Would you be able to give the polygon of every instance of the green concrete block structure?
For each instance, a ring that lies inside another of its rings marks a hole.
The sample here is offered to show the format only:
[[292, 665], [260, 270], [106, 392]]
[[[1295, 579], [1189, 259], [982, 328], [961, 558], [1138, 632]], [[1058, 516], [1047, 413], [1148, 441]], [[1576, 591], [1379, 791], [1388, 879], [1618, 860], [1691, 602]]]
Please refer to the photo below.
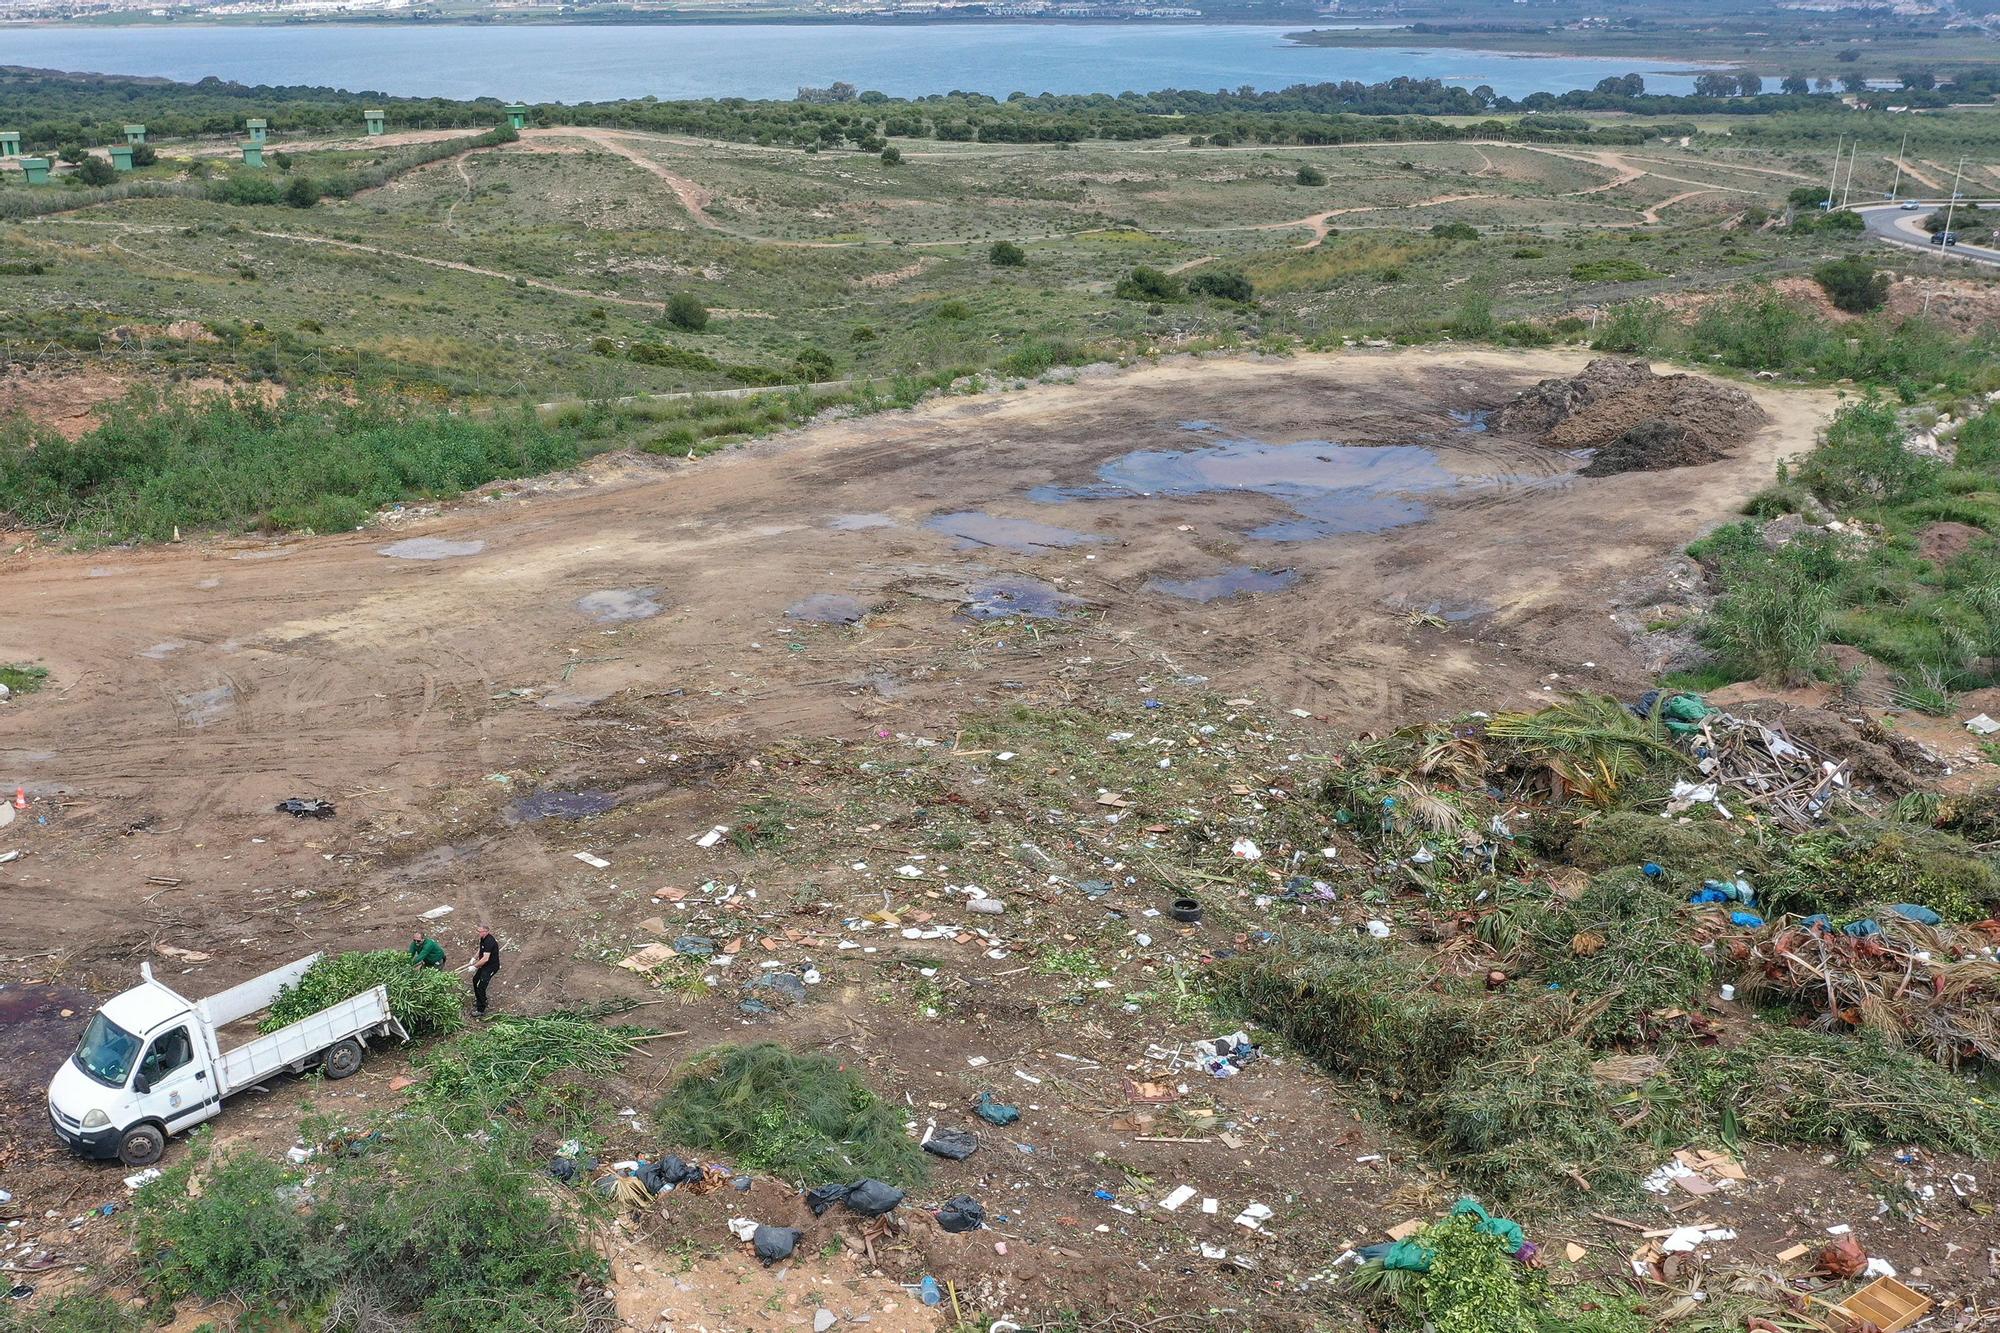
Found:
[[385, 125], [385, 112], [381, 110], [365, 109], [363, 113], [366, 126], [366, 131], [369, 136], [379, 136], [384, 133]]
[[0, 131], [0, 159], [11, 159], [21, 157], [20, 140], [20, 135], [18, 131]]
[[108, 150], [111, 162], [114, 169], [120, 172], [130, 172], [133, 168], [133, 147], [129, 145], [113, 145]]
[[267, 121], [260, 118], [246, 120], [246, 128], [252, 144], [261, 145], [266, 142], [267, 132]]
[[126, 124], [123, 129], [127, 144], [133, 146], [144, 144], [146, 140], [146, 127], [142, 124]]
[[19, 160], [29, 185], [45, 184], [49, 179], [50, 159], [38, 157], [24, 157]]
[[527, 128], [528, 108], [523, 104], [510, 104], [504, 108], [510, 126], [516, 130]]
[[243, 164], [248, 167], [261, 169], [264, 165], [262, 144], [254, 142], [242, 145], [242, 156]]

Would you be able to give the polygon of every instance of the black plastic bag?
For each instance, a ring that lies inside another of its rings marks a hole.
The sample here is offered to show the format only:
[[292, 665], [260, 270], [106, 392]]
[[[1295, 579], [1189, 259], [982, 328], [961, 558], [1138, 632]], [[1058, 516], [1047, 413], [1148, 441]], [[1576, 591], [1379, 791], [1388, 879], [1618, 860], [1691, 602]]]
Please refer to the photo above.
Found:
[[805, 1192], [805, 1198], [814, 1216], [821, 1216], [834, 1205], [847, 1201], [854, 1187], [836, 1182], [817, 1187]]
[[752, 1242], [756, 1255], [764, 1264], [768, 1265], [790, 1258], [804, 1234], [803, 1230], [759, 1224], [753, 1235]]
[[572, 1184], [578, 1175], [578, 1166], [574, 1160], [564, 1157], [557, 1157], [551, 1160], [547, 1168], [547, 1173], [556, 1180], [565, 1184]]
[[951, 1198], [937, 1211], [936, 1218], [941, 1228], [947, 1232], [957, 1233], [984, 1228], [985, 1214], [983, 1207], [969, 1195], [960, 1194]]
[[864, 1179], [851, 1186], [844, 1201], [849, 1209], [861, 1215], [872, 1217], [888, 1213], [900, 1204], [905, 1196], [905, 1191], [876, 1179]]
[[973, 1154], [979, 1148], [979, 1141], [976, 1135], [969, 1131], [956, 1129], [938, 1129], [920, 1145], [925, 1151], [952, 1160], [963, 1160]]

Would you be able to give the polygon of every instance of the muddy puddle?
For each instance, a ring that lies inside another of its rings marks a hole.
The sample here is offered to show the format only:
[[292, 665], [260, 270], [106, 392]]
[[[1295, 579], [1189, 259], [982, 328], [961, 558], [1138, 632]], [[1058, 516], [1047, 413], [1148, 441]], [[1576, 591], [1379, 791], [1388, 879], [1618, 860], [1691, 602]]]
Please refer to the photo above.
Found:
[[377, 553], [390, 558], [421, 561], [431, 561], [477, 555], [485, 549], [487, 543], [478, 539], [459, 541], [427, 537], [420, 537], [401, 540], [379, 548]]
[[[1435, 500], [1501, 493], [1563, 479], [1568, 474], [1560, 465], [1525, 451], [1515, 454], [1489, 445], [1454, 444], [1449, 450], [1416, 444], [1347, 445], [1318, 440], [1281, 444], [1223, 434], [1211, 422], [1181, 422], [1182, 429], [1212, 439], [1194, 448], [1141, 449], [1113, 459], [1098, 468], [1096, 480], [1078, 485], [1045, 485], [1029, 491], [1030, 500], [1047, 503], [1162, 497], [1172, 499], [1251, 491], [1283, 502], [1295, 515], [1248, 530], [1247, 537], [1288, 543], [1338, 535], [1378, 533], [1428, 520]], [[1454, 414], [1464, 434], [1483, 433], [1483, 413]]]
[[658, 615], [665, 609], [660, 599], [663, 589], [657, 587], [598, 590], [578, 599], [575, 604], [576, 609], [598, 623], [622, 623], [645, 619]]
[[1199, 603], [1206, 603], [1242, 595], [1283, 590], [1298, 582], [1299, 574], [1294, 569], [1262, 570], [1247, 566], [1237, 566], [1207, 576], [1184, 579], [1150, 578], [1145, 586], [1150, 590]]
[[785, 609], [786, 618], [813, 623], [844, 625], [858, 624], [866, 615], [869, 607], [862, 599], [849, 595], [829, 593], [818, 593], [804, 598]]
[[1082, 606], [1082, 600], [1039, 580], [1023, 576], [1000, 576], [969, 586], [960, 614], [975, 620], [989, 620], [1009, 617], [1046, 618], [1060, 617]]
[[41, 1104], [49, 1080], [74, 1048], [88, 1018], [98, 1007], [98, 999], [78, 989], [50, 984], [0, 984], [0, 1097], [18, 1105]]
[[507, 824], [533, 823], [548, 819], [576, 820], [608, 812], [620, 803], [620, 796], [613, 792], [593, 789], [573, 791], [548, 790], [517, 797], [508, 804], [502, 816]]
[[1053, 549], [1103, 542], [1105, 538], [1027, 519], [1007, 517], [980, 511], [963, 511], [925, 519], [924, 527], [956, 538], [961, 549], [990, 547], [1031, 554]]

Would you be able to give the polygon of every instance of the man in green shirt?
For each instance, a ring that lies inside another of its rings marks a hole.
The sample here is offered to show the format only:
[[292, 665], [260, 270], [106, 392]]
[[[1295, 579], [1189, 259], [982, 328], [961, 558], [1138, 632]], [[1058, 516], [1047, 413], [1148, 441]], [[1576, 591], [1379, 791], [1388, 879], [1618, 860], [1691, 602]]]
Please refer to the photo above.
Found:
[[446, 960], [446, 952], [438, 942], [423, 934], [419, 933], [413, 936], [408, 952], [413, 962], [425, 968], [440, 968]]

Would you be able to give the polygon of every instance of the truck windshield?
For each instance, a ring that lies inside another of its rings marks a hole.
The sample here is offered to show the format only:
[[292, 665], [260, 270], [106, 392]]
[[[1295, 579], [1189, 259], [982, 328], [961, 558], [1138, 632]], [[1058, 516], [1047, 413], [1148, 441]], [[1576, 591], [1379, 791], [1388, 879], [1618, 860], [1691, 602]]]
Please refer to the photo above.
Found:
[[107, 1019], [100, 1011], [92, 1017], [73, 1057], [74, 1063], [87, 1074], [98, 1081], [112, 1087], [123, 1087], [141, 1048], [141, 1040]]

